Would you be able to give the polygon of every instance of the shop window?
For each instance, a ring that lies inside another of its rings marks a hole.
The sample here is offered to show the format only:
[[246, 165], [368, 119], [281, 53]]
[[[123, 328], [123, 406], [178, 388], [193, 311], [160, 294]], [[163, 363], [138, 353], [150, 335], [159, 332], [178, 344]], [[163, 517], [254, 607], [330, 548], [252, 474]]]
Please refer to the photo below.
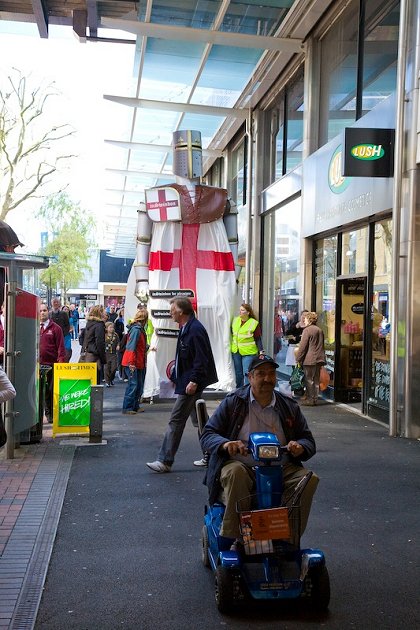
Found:
[[290, 82], [286, 86], [280, 95], [277, 102], [276, 108], [272, 114], [276, 129], [274, 140], [275, 146], [275, 157], [274, 180], [277, 180], [288, 172], [292, 170], [302, 162], [303, 142], [304, 76], [302, 67]]
[[369, 406], [373, 405], [382, 409], [389, 410], [390, 378], [390, 355], [391, 333], [390, 308], [391, 286], [392, 236], [392, 220], [386, 220], [375, 224], [374, 235], [373, 299], [371, 320], [372, 332], [372, 351], [368, 402]]
[[272, 272], [273, 276], [270, 283], [272, 290], [271, 295], [267, 295], [266, 304], [270, 304], [273, 311], [273, 354], [279, 364], [281, 372], [287, 376], [291, 373], [294, 360], [294, 354], [288, 351], [290, 329], [298, 320], [300, 316], [301, 299], [300, 258], [300, 249], [301, 199], [299, 198], [275, 211], [272, 227]]
[[355, 100], [357, 80], [357, 71], [359, 3], [352, 1], [337, 21], [328, 32], [321, 42], [321, 102], [320, 139], [322, 145], [335, 137], [342, 129], [353, 124], [356, 119], [356, 104]]
[[366, 227], [360, 229], [343, 233], [342, 242], [342, 275], [351, 275], [363, 273], [367, 273], [368, 265], [368, 228]]
[[336, 298], [337, 258], [337, 249], [338, 239], [337, 234], [333, 236], [316, 241], [315, 246], [315, 289], [316, 311], [318, 314], [318, 320], [317, 325], [324, 331], [326, 359], [326, 366], [330, 374], [330, 384], [334, 385], [335, 328]]

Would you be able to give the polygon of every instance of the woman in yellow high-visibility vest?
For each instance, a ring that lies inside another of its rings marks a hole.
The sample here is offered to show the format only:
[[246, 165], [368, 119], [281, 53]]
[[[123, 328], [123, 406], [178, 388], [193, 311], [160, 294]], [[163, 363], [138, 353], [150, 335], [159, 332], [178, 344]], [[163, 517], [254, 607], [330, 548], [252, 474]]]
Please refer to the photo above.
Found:
[[248, 383], [247, 375], [249, 366], [253, 358], [264, 352], [262, 348], [261, 328], [255, 316], [251, 306], [248, 304], [241, 304], [239, 311], [239, 315], [232, 320], [231, 331], [232, 329], [231, 350], [234, 364], [236, 380], [236, 388]]

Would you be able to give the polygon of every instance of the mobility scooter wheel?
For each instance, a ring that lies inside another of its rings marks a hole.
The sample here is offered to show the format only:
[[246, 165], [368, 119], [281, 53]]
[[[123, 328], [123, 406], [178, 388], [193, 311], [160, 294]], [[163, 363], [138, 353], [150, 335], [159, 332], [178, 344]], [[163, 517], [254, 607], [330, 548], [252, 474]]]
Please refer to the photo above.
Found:
[[210, 567], [209, 554], [208, 556], [209, 550], [209, 544], [207, 527], [204, 525], [202, 529], [202, 562], [205, 567]]
[[219, 612], [227, 614], [232, 611], [234, 604], [234, 579], [231, 571], [225, 567], [221, 566], [218, 566], [215, 574], [215, 599]]
[[330, 599], [330, 586], [329, 575], [326, 565], [319, 567], [315, 567], [310, 570], [309, 575], [312, 584], [311, 593], [311, 604], [317, 611], [327, 611]]

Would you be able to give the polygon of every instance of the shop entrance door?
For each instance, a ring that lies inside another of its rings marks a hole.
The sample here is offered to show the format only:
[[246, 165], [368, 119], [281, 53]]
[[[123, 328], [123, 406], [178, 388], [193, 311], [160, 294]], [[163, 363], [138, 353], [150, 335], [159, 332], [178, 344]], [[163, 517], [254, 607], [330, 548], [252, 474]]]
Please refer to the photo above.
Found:
[[364, 407], [363, 384], [365, 380], [365, 344], [367, 291], [367, 278], [363, 275], [343, 278], [337, 278], [337, 290], [336, 345], [334, 395], [336, 401], [357, 405], [362, 412]]

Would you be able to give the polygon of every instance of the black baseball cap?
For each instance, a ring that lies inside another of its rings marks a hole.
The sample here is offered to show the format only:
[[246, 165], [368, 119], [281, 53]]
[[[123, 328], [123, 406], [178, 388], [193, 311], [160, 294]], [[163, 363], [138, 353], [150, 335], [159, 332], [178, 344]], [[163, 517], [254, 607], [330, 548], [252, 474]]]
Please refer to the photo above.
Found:
[[252, 360], [249, 366], [248, 371], [249, 372], [260, 366], [264, 364], [268, 364], [273, 366], [276, 368], [280, 366], [275, 362], [273, 358], [267, 355], [263, 354], [260, 354]]

